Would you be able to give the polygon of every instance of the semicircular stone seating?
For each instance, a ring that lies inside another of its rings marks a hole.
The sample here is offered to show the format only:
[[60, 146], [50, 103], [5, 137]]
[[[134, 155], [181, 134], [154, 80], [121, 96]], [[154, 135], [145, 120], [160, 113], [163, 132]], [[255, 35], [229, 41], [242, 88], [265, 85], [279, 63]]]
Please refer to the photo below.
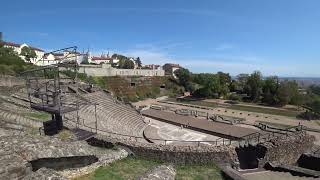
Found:
[[[143, 137], [143, 131], [146, 126], [144, 119], [136, 110], [127, 105], [121, 103], [116, 100], [110, 95], [101, 91], [81, 95], [90, 102], [96, 104], [96, 116], [95, 113], [95, 109], [94, 105], [86, 104], [80, 105], [79, 111], [80, 123], [90, 127], [95, 128], [95, 118], [97, 118], [97, 125], [99, 130], [111, 132], [125, 135]], [[68, 118], [72, 118], [76, 117], [76, 112], [66, 114]]]

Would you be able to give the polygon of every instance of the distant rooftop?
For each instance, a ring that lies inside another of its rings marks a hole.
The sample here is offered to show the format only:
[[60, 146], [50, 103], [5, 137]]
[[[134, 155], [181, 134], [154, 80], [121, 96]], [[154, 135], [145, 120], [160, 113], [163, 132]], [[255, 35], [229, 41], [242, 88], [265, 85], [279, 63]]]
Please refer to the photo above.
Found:
[[[18, 47], [19, 47], [23, 44], [19, 44], [11, 42], [7, 42], [3, 41], [2, 43], [7, 46]], [[28, 46], [32, 49], [38, 51], [44, 52], [44, 50], [34, 47], [30, 46]]]

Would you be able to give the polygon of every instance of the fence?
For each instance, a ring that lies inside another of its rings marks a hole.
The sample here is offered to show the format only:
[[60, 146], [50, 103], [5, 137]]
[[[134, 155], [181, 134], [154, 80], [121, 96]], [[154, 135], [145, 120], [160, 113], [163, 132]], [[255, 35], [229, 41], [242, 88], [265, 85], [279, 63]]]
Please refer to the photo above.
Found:
[[262, 133], [258, 132], [247, 135], [242, 137], [244, 139], [239, 141], [239, 146], [243, 146], [245, 145], [263, 143], [269, 141], [272, 139], [287, 139], [292, 135], [298, 134], [302, 134], [305, 135], [306, 133], [304, 126], [300, 125], [286, 128], [285, 129], [277, 128], [272, 127], [265, 124], [259, 123], [259, 127], [260, 126], [266, 127], [263, 129], [267, 130], [267, 128], [278, 130], [277, 132], [273, 131], [272, 132]]
[[[202, 144], [208, 144], [217, 146], [226, 145], [230, 145], [238, 141], [222, 138], [220, 138], [216, 140], [210, 141], [188, 141], [172, 139], [149, 138], [146, 139], [145, 137], [141, 136], [136, 136], [125, 134], [117, 133], [109, 131], [103, 130], [83, 124], [82, 125], [78, 124], [77, 126], [77, 122], [67, 118], [64, 119], [72, 123], [74, 123], [72, 124], [78, 128], [82, 128], [91, 132], [98, 134], [104, 135], [111, 138], [116, 138], [133, 141], [138, 142], [146, 142], [147, 140], [161, 142], [158, 144], [167, 145], [171, 143], [185, 144], [192, 145], [200, 146]], [[79, 119], [83, 120], [82, 118]]]

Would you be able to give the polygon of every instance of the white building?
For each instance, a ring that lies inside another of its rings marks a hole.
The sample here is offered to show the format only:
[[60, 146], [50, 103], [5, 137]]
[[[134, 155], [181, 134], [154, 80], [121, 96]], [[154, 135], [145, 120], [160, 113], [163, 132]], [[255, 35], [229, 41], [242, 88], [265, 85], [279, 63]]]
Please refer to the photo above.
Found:
[[82, 62], [83, 58], [84, 55], [86, 55], [86, 54], [82, 54], [77, 52], [72, 52], [66, 51], [62, 53], [46, 53], [43, 57], [43, 58], [39, 60], [36, 64], [36, 65], [41, 66], [43, 66], [55, 64], [62, 62], [70, 61], [74, 61], [76, 60], [79, 65]]
[[32, 62], [30, 63], [36, 64], [38, 60], [42, 59], [42, 57], [43, 57], [45, 53], [44, 50], [38, 48], [32, 47], [24, 43], [23, 44], [19, 44], [10, 42], [3, 42], [5, 48], [6, 47], [11, 48], [25, 61], [26, 61], [25, 57], [20, 55], [21, 53], [22, 48], [24, 47], [28, 47], [35, 51], [36, 55], [36, 58], [29, 60]]
[[161, 69], [119, 69], [111, 67], [111, 64], [103, 64], [99, 65], [80, 65], [79, 69], [79, 73], [84, 73], [88, 75], [89, 76], [163, 76], [165, 75], [165, 71]]
[[88, 59], [89, 63], [100, 64], [108, 64], [113, 63], [113, 59], [112, 58], [101, 55], [100, 57], [93, 56]]

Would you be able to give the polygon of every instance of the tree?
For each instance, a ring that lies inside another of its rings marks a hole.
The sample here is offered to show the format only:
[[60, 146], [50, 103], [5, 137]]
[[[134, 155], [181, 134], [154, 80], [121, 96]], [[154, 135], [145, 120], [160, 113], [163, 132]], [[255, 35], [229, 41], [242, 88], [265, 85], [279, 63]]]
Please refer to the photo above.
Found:
[[277, 92], [277, 100], [276, 104], [282, 106], [283, 106], [289, 103], [290, 97], [289, 89], [287, 88], [285, 84], [281, 83], [283, 84], [280, 84], [280, 85]]
[[239, 90], [239, 84], [236, 80], [232, 80], [229, 86], [230, 93], [231, 92], [235, 92]]
[[89, 64], [88, 55], [89, 54], [87, 54], [83, 56], [83, 60], [82, 60], [81, 64]]
[[174, 72], [178, 79], [179, 84], [184, 87], [186, 91], [192, 92], [194, 91], [194, 87], [191, 82], [192, 80], [192, 75], [189, 70], [184, 68], [181, 68], [179, 69]]
[[294, 81], [283, 81], [285, 82], [281, 82], [277, 92], [278, 102], [277, 104], [281, 106], [288, 104], [298, 105], [302, 103], [300, 97], [297, 96], [301, 96], [299, 93], [298, 88], [298, 84]]
[[14, 75], [19, 72], [23, 71], [26, 64], [18, 55], [12, 48], [10, 48], [4, 47], [0, 42], [0, 73], [3, 74]]
[[121, 68], [126, 69], [134, 69], [134, 62], [130, 60], [124, 60], [124, 62]]
[[21, 49], [21, 51], [20, 55], [25, 57], [25, 60], [29, 62], [31, 62], [31, 59], [33, 59], [37, 57], [37, 56], [34, 50], [29, 47], [25, 46]]
[[245, 92], [246, 85], [248, 80], [249, 76], [248, 74], [239, 74], [237, 77], [238, 86], [238, 90], [243, 93]]
[[249, 95], [251, 100], [254, 101], [258, 101], [260, 98], [261, 93], [262, 89], [262, 85], [263, 81], [262, 80], [262, 76], [260, 72], [259, 71], [255, 71], [249, 76], [247, 82], [246, 81], [246, 86], [245, 90], [248, 95]]
[[320, 86], [318, 85], [311, 85], [309, 88], [312, 94], [313, 93], [317, 95], [320, 95]]
[[138, 58], [137, 56], [136, 62], [138, 66], [138, 67], [142, 67], [142, 63], [139, 56]]
[[194, 92], [194, 95], [200, 97], [211, 97], [216, 98], [220, 95], [225, 93], [226, 89], [221, 88], [219, 76], [215, 74], [203, 73], [199, 73], [201, 74], [194, 75], [194, 82], [195, 82], [201, 85], [202, 87], [198, 89]]
[[219, 78], [220, 84], [223, 85], [224, 84], [229, 85], [231, 82], [231, 75], [230, 77], [229, 73], [218, 72], [217, 74]]
[[263, 85], [262, 92], [263, 92], [262, 97], [262, 102], [263, 102], [269, 105], [273, 105], [276, 104], [277, 100], [278, 81], [278, 77], [274, 76], [275, 77], [270, 77], [265, 80]]
[[311, 106], [312, 111], [319, 114], [320, 112], [320, 100], [316, 99], [318, 100], [315, 100], [311, 103], [310, 108]]

